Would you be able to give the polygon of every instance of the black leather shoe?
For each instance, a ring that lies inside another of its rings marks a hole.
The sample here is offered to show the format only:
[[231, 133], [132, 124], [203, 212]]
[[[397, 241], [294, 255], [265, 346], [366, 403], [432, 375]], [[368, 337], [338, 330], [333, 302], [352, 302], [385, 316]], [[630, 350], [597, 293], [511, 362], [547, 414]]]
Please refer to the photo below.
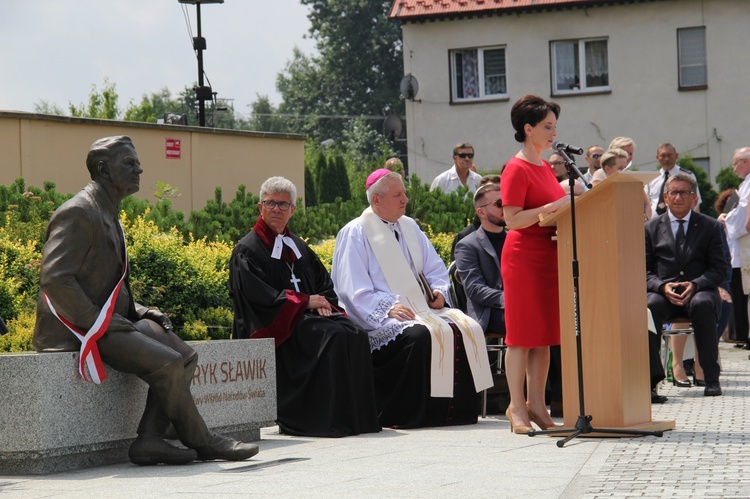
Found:
[[259, 452], [258, 446], [254, 444], [241, 442], [236, 440], [219, 435], [212, 434], [210, 438], [209, 445], [195, 449], [198, 455], [198, 460], [206, 461], [207, 460], [217, 460], [238, 461], [250, 458]]
[[719, 381], [713, 382], [707, 382], [704, 391], [704, 396], [722, 396], [722, 390]]
[[693, 375], [693, 384], [696, 386], [706, 386], [706, 382], [703, 380], [699, 379]]
[[651, 391], [651, 403], [656, 404], [660, 404], [664, 403], [669, 399], [665, 396], [661, 395], [659, 395], [655, 387]]
[[679, 387], [684, 388], [688, 388], [692, 386], [692, 384], [689, 379], [684, 381], [679, 380], [675, 378], [673, 380], [673, 385]]
[[194, 461], [198, 458], [198, 453], [192, 449], [185, 449], [176, 447], [156, 436], [150, 435], [139, 435], [130, 447], [128, 453], [130, 461], [134, 464], [144, 466], [154, 465], [162, 463], [173, 465], [180, 465], [187, 464]]

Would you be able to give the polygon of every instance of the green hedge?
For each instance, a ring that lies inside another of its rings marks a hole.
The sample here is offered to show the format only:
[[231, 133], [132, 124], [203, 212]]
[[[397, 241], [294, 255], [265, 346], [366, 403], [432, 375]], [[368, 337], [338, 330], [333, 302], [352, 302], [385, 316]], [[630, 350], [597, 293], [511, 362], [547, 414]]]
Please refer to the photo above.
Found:
[[[223, 203], [219, 188], [215, 198], [201, 212], [193, 212], [187, 222], [182, 213], [172, 210], [169, 199], [162, 199], [154, 204], [131, 197], [122, 202], [121, 222], [125, 231], [131, 268], [130, 282], [135, 300], [146, 305], [159, 307], [173, 319], [176, 333], [185, 339], [222, 339], [230, 337], [233, 315], [227, 286], [229, 261], [235, 241], [248, 232], [257, 218], [257, 196], [249, 195], [241, 185], [231, 203]], [[71, 196], [55, 193], [53, 183], [46, 183], [44, 189], [28, 188], [20, 178], [11, 187], [0, 186], [2, 217], [0, 224], [0, 315], [6, 322], [10, 333], [0, 337], [0, 352], [30, 350], [39, 284], [39, 268], [46, 225], [55, 209]], [[466, 206], [465, 191], [448, 196], [431, 192], [415, 178], [409, 186], [410, 214], [421, 221], [428, 220], [436, 222], [423, 227], [447, 265], [454, 233], [465, 226], [470, 213]], [[364, 210], [361, 198], [343, 201], [339, 197], [333, 202], [298, 211], [292, 221], [292, 229], [307, 240], [329, 270], [335, 242], [333, 238], [341, 227]], [[194, 237], [191, 227], [202, 235]]]

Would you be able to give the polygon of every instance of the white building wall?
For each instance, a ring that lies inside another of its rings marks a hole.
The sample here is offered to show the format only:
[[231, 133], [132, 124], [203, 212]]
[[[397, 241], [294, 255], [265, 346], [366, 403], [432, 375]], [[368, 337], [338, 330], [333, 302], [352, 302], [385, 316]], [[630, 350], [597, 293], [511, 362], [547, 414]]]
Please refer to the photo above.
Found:
[[[451, 149], [458, 142], [468, 141], [475, 145], [475, 162], [480, 171], [495, 171], [519, 150], [510, 122], [510, 110], [514, 102], [529, 92], [557, 102], [563, 107], [558, 125], [559, 140], [584, 147], [595, 143], [606, 147], [616, 135], [630, 136], [636, 141], [635, 163], [640, 170], [656, 170], [656, 147], [663, 142], [673, 142], [679, 153], [709, 159], [711, 179], [730, 162], [734, 149], [750, 144], [750, 118], [747, 87], [750, 80], [750, 37], [745, 34], [750, 14], [750, 0], [663, 0], [652, 2], [495, 17], [403, 24], [405, 72], [413, 74], [419, 81], [418, 101], [406, 103], [409, 169], [427, 183], [452, 164]], [[611, 93], [595, 95], [551, 96], [549, 41], [607, 36]], [[450, 105], [449, 49], [505, 45], [509, 100]], [[708, 90], [678, 91], [677, 28], [706, 26]], [[586, 166], [583, 157], [578, 165]]]

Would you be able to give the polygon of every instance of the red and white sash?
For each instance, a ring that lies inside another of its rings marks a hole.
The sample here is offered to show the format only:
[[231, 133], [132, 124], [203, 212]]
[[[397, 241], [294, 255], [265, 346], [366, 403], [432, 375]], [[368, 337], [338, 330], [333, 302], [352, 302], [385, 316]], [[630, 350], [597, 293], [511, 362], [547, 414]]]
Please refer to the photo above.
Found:
[[[98, 385], [106, 379], [106, 375], [96, 342], [106, 331], [111, 321], [118, 295], [127, 274], [128, 265], [127, 250], [125, 247], [123, 269], [123, 273], [117, 284], [102, 308], [96, 320], [89, 330], [85, 333], [63, 317], [58, 314], [46, 293], [42, 293], [50, 310], [81, 342], [79, 357], [79, 373], [86, 382], [90, 380], [86, 377], [85, 366], [87, 366], [93, 382]], [[125, 241], [124, 232], [123, 233], [123, 241]]]

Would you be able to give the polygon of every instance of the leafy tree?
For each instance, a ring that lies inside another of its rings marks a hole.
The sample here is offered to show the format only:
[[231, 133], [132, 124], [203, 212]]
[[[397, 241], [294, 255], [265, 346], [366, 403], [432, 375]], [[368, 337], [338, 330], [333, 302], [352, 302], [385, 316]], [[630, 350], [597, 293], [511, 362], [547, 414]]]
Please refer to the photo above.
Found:
[[41, 100], [41, 101], [34, 103], [34, 111], [35, 113], [55, 115], [63, 115], [65, 114], [64, 110], [55, 104], [45, 100]]
[[248, 125], [247, 121], [237, 117], [235, 113], [234, 106], [232, 100], [218, 98], [213, 101], [206, 103], [206, 125], [210, 127], [228, 129], [248, 129]]
[[352, 171], [356, 171], [367, 170], [372, 163], [377, 163], [376, 169], [382, 167], [386, 158], [396, 154], [390, 148], [384, 137], [376, 130], [372, 127], [370, 122], [362, 118], [357, 118], [348, 122], [342, 132], [343, 136], [343, 140], [341, 145], [342, 149], [346, 151], [347, 160], [352, 167]]
[[340, 0], [335, 2], [327, 0], [302, 0], [303, 4], [310, 6], [311, 36], [317, 41], [318, 57], [308, 57], [296, 48], [292, 59], [277, 77], [277, 87], [283, 98], [279, 111], [287, 116], [290, 130], [309, 134], [317, 140], [340, 137], [345, 126], [347, 116], [381, 116], [390, 112], [403, 114], [403, 103], [399, 98], [399, 82], [403, 74], [401, 31], [399, 25], [387, 18], [392, 0]]
[[[76, 106], [69, 102], [70, 116], [79, 117], [155, 123], [167, 114], [187, 115], [187, 125], [199, 126], [198, 107], [193, 87], [186, 87], [174, 99], [167, 87], [157, 92], [143, 95], [140, 103], [136, 104], [131, 100], [123, 114], [117, 105], [119, 97], [116, 91], [116, 85], [105, 78], [100, 91], [94, 83], [91, 90], [88, 103]], [[233, 105], [230, 100], [216, 99], [206, 103], [207, 126], [230, 129], [249, 129], [249, 123], [236, 116]], [[35, 112], [59, 115], [64, 115], [63, 109], [54, 104], [43, 100], [35, 104]]]
[[119, 118], [121, 113], [117, 103], [119, 97], [116, 91], [116, 85], [105, 78], [102, 84], [101, 91], [98, 91], [96, 84], [93, 84], [89, 96], [88, 104], [82, 104], [78, 107], [69, 102], [69, 110], [72, 116], [115, 120]]
[[272, 132], [285, 132], [285, 126], [282, 120], [277, 114], [277, 110], [267, 96], [261, 96], [256, 93], [256, 100], [250, 104], [251, 110], [251, 116], [248, 122], [248, 130]]
[[[165, 114], [171, 113], [176, 114], [190, 114], [190, 111], [192, 103], [185, 101], [185, 93], [181, 94], [177, 99], [173, 99], [168, 88], [165, 87], [160, 90], [149, 95], [144, 94], [139, 105], [136, 105], [131, 101], [125, 112], [123, 120], [128, 121], [135, 121], [152, 123], [156, 123], [158, 119], [164, 118]], [[186, 92], [193, 90], [185, 88]]]

